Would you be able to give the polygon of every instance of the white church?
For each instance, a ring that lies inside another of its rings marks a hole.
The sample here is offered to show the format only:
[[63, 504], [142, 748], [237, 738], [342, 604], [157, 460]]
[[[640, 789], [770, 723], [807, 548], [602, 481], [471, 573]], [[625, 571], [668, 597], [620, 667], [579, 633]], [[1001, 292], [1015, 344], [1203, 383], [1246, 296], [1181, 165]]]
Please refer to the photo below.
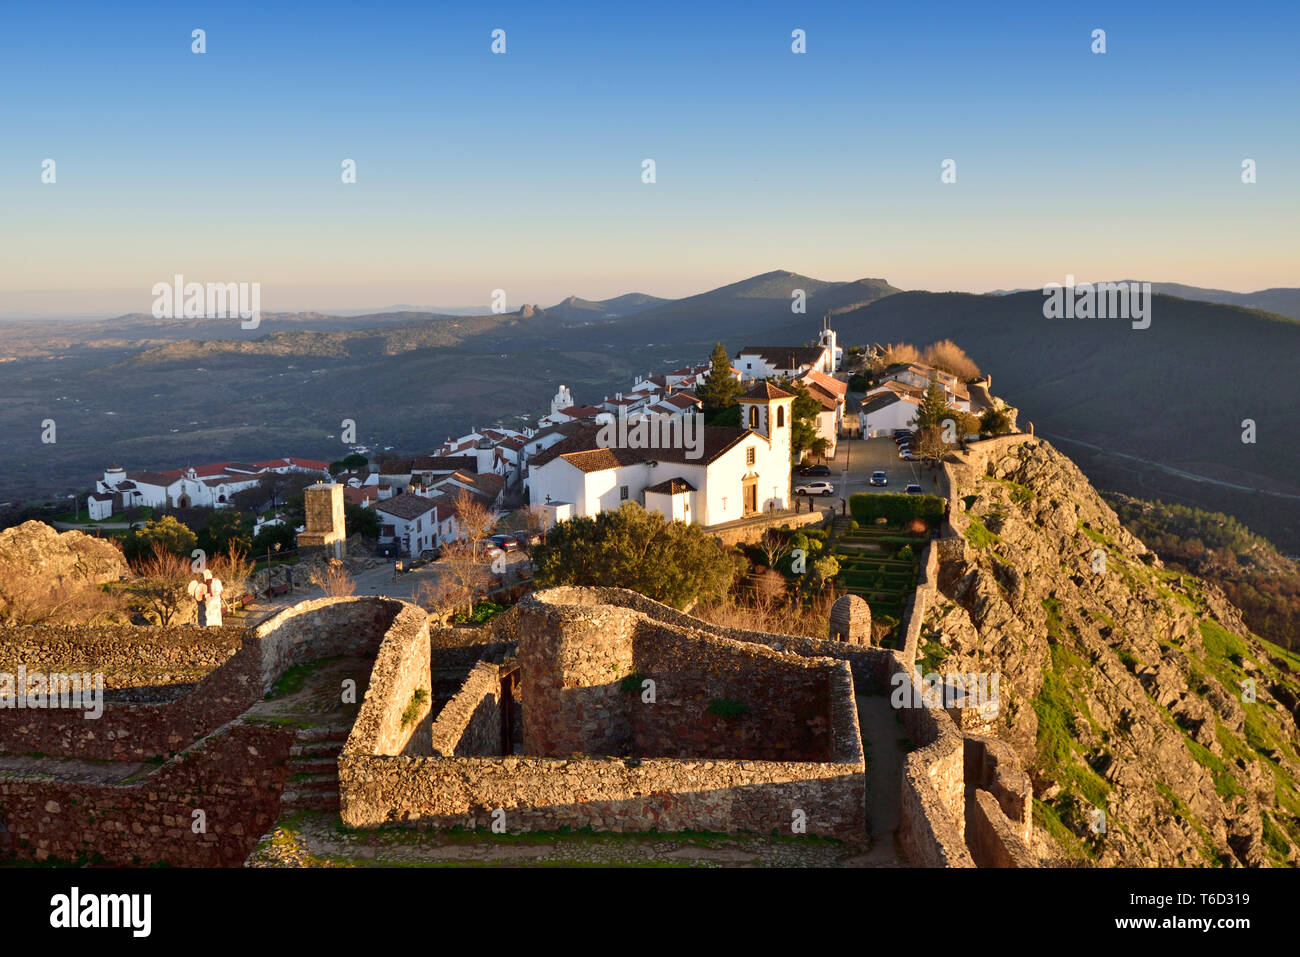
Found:
[[700, 440], [694, 447], [636, 448], [601, 442], [602, 431], [593, 426], [538, 453], [531, 461], [530, 504], [553, 520], [595, 515], [633, 501], [672, 519], [712, 526], [773, 510], [791, 508], [791, 419], [794, 396], [770, 384], [760, 382], [739, 398], [743, 428], [699, 426]]

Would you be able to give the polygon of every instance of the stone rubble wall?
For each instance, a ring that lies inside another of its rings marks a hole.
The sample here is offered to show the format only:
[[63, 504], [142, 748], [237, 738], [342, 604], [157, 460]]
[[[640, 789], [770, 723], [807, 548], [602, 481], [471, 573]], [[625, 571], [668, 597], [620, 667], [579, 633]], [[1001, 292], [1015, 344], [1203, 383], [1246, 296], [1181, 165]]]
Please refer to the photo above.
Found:
[[[341, 814], [348, 826], [364, 827], [393, 822], [419, 822], [436, 828], [488, 826], [493, 810], [505, 810], [508, 831], [590, 827], [615, 831], [696, 829], [769, 832], [806, 819], [807, 833], [860, 839], [865, 827], [865, 769], [849, 665], [841, 661], [808, 661], [761, 646], [731, 648], [738, 660], [799, 667], [828, 686], [827, 697], [837, 699], [826, 718], [830, 760], [794, 761], [682, 758], [411, 756], [378, 732], [384, 716], [394, 713], [405, 691], [401, 663], [420, 657], [419, 634], [393, 627], [383, 639], [367, 698], [339, 761]], [[608, 589], [556, 589], [528, 596], [521, 604], [518, 621], [507, 625], [519, 638], [518, 665], [524, 690], [525, 738], [533, 746], [575, 742], [580, 747], [607, 740], [601, 722], [613, 721], [627, 706], [619, 684], [637, 664], [637, 641], [664, 640], [665, 626], [628, 609], [607, 607]], [[432, 725], [430, 747], [443, 752], [487, 747], [486, 739], [499, 730], [483, 706], [495, 693], [490, 668], [476, 666], [461, 692]], [[685, 664], [683, 647], [666, 647], [657, 660], [642, 644], [642, 659]], [[547, 702], [564, 705], [571, 720], [556, 722]], [[529, 665], [542, 668], [542, 680], [529, 686]], [[725, 639], [700, 633], [689, 638], [726, 644]], [[542, 716], [529, 725], [529, 713]], [[478, 743], [466, 743], [471, 731]]]
[[500, 666], [492, 662], [480, 661], [474, 665], [461, 688], [445, 706], [432, 724], [431, 731], [432, 754], [436, 757], [479, 757], [500, 756], [502, 752], [502, 686]]
[[243, 624], [201, 629], [186, 625], [152, 626], [120, 625], [71, 626], [62, 625], [20, 625], [0, 628], [0, 672], [16, 674], [20, 664], [30, 672], [57, 673], [102, 673], [106, 690], [141, 689], [201, 681], [232, 657], [242, 645], [246, 629]]
[[[302, 662], [375, 644], [372, 632], [392, 617], [401, 603], [377, 598], [346, 598], [309, 601], [280, 612], [249, 629], [229, 625], [219, 629], [112, 626], [85, 629], [87, 640], [79, 649], [74, 629], [54, 627], [42, 635], [39, 626], [0, 630], [0, 670], [15, 671], [17, 664], [66, 665], [95, 673], [102, 653], [105, 671], [117, 674], [119, 683], [147, 673], [162, 676], [185, 666], [187, 656], [202, 667], [221, 658], [221, 662], [185, 695], [160, 704], [107, 701], [99, 719], [88, 719], [80, 709], [0, 710], [0, 753], [27, 754], [36, 753], [93, 760], [144, 761], [175, 754], [244, 712], [267, 693], [284, 670]], [[127, 661], [133, 650], [138, 663]]]
[[636, 762], [616, 759], [516, 757], [490, 758], [391, 757], [345, 753], [339, 758], [343, 821], [350, 827], [372, 827], [394, 822], [419, 822], [435, 828], [490, 826], [494, 809], [504, 809], [506, 829], [511, 832], [586, 828], [619, 832], [706, 830], [723, 832], [790, 833], [796, 810], [804, 813], [808, 833], [860, 841], [865, 826], [863, 766], [832, 763], [647, 759]]
[[[908, 861], [919, 866], [1039, 866], [1028, 849], [1032, 831], [1032, 789], [1010, 746], [996, 739], [963, 732], [942, 708], [906, 707], [898, 712], [915, 749], [906, 756], [903, 778], [899, 838]], [[940, 565], [965, 561], [970, 555], [964, 534], [968, 523], [960, 498], [995, 461], [1020, 444], [1035, 441], [1031, 434], [1013, 434], [972, 443], [942, 463], [937, 479], [940, 493], [950, 503], [937, 539], [927, 546], [918, 587], [904, 612], [905, 642], [889, 678], [904, 685], [908, 702], [920, 691], [916, 663], [921, 624], [927, 608], [939, 599], [938, 582]]]
[[[831, 668], [812, 660], [776, 652], [762, 646], [684, 632], [643, 620], [634, 641], [634, 670], [637, 676], [655, 681], [655, 703], [643, 703], [640, 687], [620, 694], [630, 714], [635, 754], [639, 757], [665, 757], [683, 755], [703, 758], [790, 761], [825, 761], [831, 759]], [[734, 702], [748, 709], [744, 714], [729, 717], [709, 713], [713, 702]]]
[[967, 839], [974, 859], [979, 867], [1007, 867], [1030, 868], [1040, 866], [1028, 846], [1002, 811], [995, 797], [988, 791], [977, 789], [968, 810], [969, 820]]
[[722, 526], [714, 526], [705, 528], [706, 533], [710, 534], [720, 545], [727, 548], [744, 543], [759, 542], [768, 529], [779, 528], [799, 529], [804, 527], [823, 524], [827, 518], [827, 512], [815, 505], [811, 511], [806, 510], [797, 514], [791, 513], [783, 513], [766, 518], [758, 517], [738, 521]]
[[[428, 620], [426, 614], [417, 606], [400, 603], [402, 607], [382, 636], [364, 700], [346, 746], [370, 755], [400, 755], [409, 748], [428, 755], [432, 746], [428, 740], [413, 743], [412, 736], [419, 730], [428, 731], [430, 726], [425, 720], [432, 708], [432, 685]], [[406, 713], [420, 688], [426, 692], [424, 699], [411, 716]]]
[[[288, 729], [240, 724], [228, 724], [135, 784], [100, 785], [8, 776], [0, 778], [0, 859], [79, 862], [145, 866], [158, 863], [187, 867], [240, 867], [250, 848], [277, 817], [294, 733]], [[195, 833], [195, 825], [201, 820], [204, 831]], [[203, 819], [196, 819], [194, 811], [203, 811]]]

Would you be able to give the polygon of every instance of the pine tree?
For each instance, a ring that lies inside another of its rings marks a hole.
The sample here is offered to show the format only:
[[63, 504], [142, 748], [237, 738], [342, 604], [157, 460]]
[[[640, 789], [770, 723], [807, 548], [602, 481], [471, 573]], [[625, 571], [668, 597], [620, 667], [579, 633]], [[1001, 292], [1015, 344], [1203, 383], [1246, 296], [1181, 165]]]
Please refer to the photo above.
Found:
[[697, 396], [703, 403], [706, 413], [724, 409], [737, 405], [737, 399], [741, 392], [741, 386], [732, 373], [730, 356], [722, 343], [718, 342], [715, 346], [711, 358], [711, 368], [696, 391]]
[[945, 418], [955, 418], [955, 412], [948, 404], [945, 390], [939, 383], [937, 379], [931, 379], [930, 383], [924, 393], [916, 415], [916, 423], [918, 430], [922, 431], [940, 427]]

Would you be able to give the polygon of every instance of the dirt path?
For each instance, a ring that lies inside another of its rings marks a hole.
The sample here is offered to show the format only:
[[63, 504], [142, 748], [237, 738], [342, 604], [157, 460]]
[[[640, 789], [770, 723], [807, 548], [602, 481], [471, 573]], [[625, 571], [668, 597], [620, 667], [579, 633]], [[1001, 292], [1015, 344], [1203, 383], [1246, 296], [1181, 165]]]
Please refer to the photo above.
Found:
[[493, 834], [481, 832], [434, 832], [402, 827], [354, 831], [341, 826], [337, 814], [305, 811], [283, 817], [244, 864], [250, 867], [338, 867], [443, 866], [516, 867], [520, 866], [677, 867], [843, 867], [890, 866], [890, 861], [870, 860], [863, 846], [816, 838], [772, 837], [764, 835], [568, 833]]
[[905, 748], [905, 734], [886, 695], [857, 695], [859, 719], [867, 762], [867, 816], [871, 839], [871, 848], [864, 863], [879, 866], [899, 863], [896, 842], [901, 791], [901, 779]]

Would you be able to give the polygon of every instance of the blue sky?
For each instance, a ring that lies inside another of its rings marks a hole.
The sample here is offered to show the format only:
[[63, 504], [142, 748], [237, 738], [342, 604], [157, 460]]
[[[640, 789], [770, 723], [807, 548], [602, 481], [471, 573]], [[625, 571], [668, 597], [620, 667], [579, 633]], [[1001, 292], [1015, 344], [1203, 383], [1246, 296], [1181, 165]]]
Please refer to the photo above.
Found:
[[[679, 296], [779, 267], [830, 280], [881, 276], [904, 288], [984, 290], [1056, 281], [1132, 277], [1240, 289], [1299, 284], [1300, 119], [1300, 4], [991, 4], [362, 4], [321, 2], [263, 7], [254, 4], [4, 5], [0, 19], [0, 315], [114, 312], [148, 308], [150, 286], [179, 272], [199, 281], [261, 281], [267, 309], [486, 303], [493, 288], [506, 288], [510, 304], [629, 292]], [[1258, 183], [1240, 183], [1242, 159], [1257, 160]], [[506, 30], [507, 54], [490, 53], [492, 29]], [[357, 161], [357, 184], [339, 182], [344, 158]], [[790, 52], [792, 29], [807, 31], [807, 54]], [[940, 183], [940, 162], [957, 161], [957, 183]], [[39, 181], [44, 158], [57, 161], [57, 183]], [[1092, 29], [1106, 30], [1106, 54], [1090, 52]], [[191, 53], [192, 29], [206, 30], [207, 53]], [[656, 160], [657, 183], [641, 183], [642, 159]]]

